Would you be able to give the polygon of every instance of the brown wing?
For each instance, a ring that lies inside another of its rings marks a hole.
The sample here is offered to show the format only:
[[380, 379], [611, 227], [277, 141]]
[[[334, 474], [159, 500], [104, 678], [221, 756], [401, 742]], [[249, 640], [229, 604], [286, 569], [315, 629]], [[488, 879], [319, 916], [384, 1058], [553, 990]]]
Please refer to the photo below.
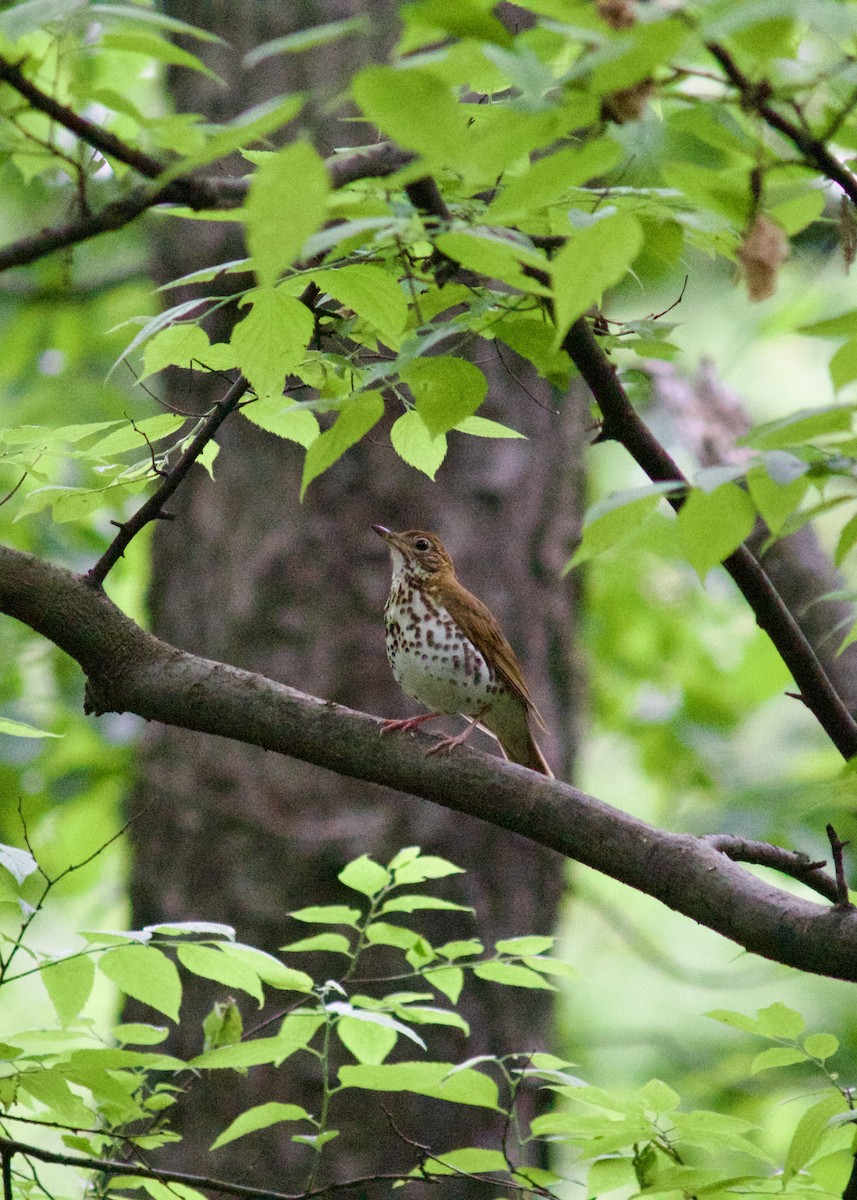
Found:
[[490, 610], [456, 581], [457, 587], [446, 592], [444, 596], [444, 603], [450, 615], [462, 632], [493, 666], [498, 676], [516, 693], [521, 697], [542, 729], [547, 728], [529, 693], [521, 667], [512, 648]]

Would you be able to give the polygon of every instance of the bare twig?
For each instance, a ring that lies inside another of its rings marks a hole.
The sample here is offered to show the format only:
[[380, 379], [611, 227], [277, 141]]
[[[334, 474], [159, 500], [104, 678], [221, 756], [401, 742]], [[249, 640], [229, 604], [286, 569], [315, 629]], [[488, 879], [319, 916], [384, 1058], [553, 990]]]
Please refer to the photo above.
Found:
[[824, 897], [834, 902], [839, 902], [840, 895], [837, 882], [822, 871], [825, 861], [813, 861], [804, 853], [790, 851], [770, 844], [724, 834], [705, 835], [702, 840], [735, 862], [743, 862], [768, 867], [794, 878]]
[[101, 557], [84, 577], [91, 587], [100, 588], [110, 570], [123, 555], [134, 536], [149, 523], [164, 516], [164, 505], [176, 490], [226, 418], [234, 412], [250, 386], [247, 380], [241, 375], [233, 384], [223, 399], [212, 408], [196, 435], [156, 490], [134, 515], [119, 526], [119, 533]]
[[772, 92], [771, 85], [765, 80], [753, 81], [741, 70], [728, 50], [721, 43], [713, 42], [707, 44], [706, 48], [721, 65], [728, 79], [739, 91], [743, 106], [750, 111], [756, 112], [769, 126], [779, 132], [796, 146], [807, 164], [814, 167], [840, 186], [853, 202], [857, 205], [857, 177], [844, 166], [828, 148], [824, 141], [780, 113], [770, 103]]
[[844, 869], [843, 850], [848, 846], [850, 842], [840, 840], [832, 824], [827, 824], [826, 831], [830, 843], [836, 878], [836, 902], [838, 907], [850, 909], [854, 908], [849, 899], [849, 893]]

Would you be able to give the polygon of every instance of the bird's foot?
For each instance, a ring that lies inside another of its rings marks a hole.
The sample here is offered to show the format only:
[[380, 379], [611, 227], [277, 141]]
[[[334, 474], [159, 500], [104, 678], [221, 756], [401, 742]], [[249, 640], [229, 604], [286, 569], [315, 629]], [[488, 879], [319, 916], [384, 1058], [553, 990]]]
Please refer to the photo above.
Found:
[[402, 732], [412, 732], [422, 724], [443, 714], [436, 712], [430, 713], [408, 718], [385, 720], [382, 724], [380, 732], [382, 736], [388, 733], [397, 731]]
[[460, 733], [454, 736], [442, 737], [437, 744], [426, 751], [426, 756], [451, 753], [453, 749], [465, 742], [479, 722], [486, 710], [483, 709], [470, 719], [465, 729]]

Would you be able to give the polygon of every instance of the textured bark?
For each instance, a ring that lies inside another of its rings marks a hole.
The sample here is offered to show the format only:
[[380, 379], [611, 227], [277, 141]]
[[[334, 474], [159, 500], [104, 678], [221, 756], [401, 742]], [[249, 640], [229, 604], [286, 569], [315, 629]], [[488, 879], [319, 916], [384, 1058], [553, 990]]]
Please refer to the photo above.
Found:
[[[390, 716], [413, 712], [390, 678], [383, 645], [382, 609], [390, 577], [386, 549], [368, 527], [378, 521], [395, 528], [422, 526], [442, 533], [464, 582], [493, 608], [522, 659], [532, 691], [552, 733], [542, 746], [559, 777], [570, 778], [582, 677], [571, 640], [574, 583], [559, 575], [579, 526], [582, 498], [581, 461], [587, 405], [564, 402], [561, 413], [549, 387], [529, 377], [522, 391], [486, 344], [477, 355], [491, 382], [485, 415], [509, 422], [530, 436], [527, 442], [455, 437], [436, 485], [404, 467], [381, 427], [311, 487], [303, 507], [297, 501], [302, 452], [234, 417], [223, 428], [214, 484], [203, 471], [193, 471], [171, 506], [179, 519], [156, 530], [151, 597], [153, 630], [180, 647], [253, 670], [337, 702]], [[176, 729], [155, 727], [145, 740], [134, 802], [154, 805], [135, 830], [132, 900], [135, 924], [202, 916], [236, 925], [241, 939], [273, 950], [302, 933], [285, 915], [290, 908], [344, 898], [335, 874], [347, 860], [365, 851], [383, 860], [402, 846], [416, 843], [467, 868], [443, 893], [477, 908], [479, 918], [424, 922], [432, 939], [480, 934], [486, 939], [552, 929], [564, 882], [562, 858], [513, 835], [414, 799], [396, 800], [369, 784], [323, 775], [309, 765]], [[299, 1165], [310, 1157], [280, 1127], [207, 1155], [212, 1138], [244, 1106], [287, 1095], [315, 1112], [319, 1101], [310, 1059], [289, 1062], [283, 1084], [270, 1071], [195, 1083], [179, 1117], [185, 1141], [161, 1160], [256, 1182], [300, 1184]], [[216, 30], [232, 44], [211, 63], [234, 86], [222, 91], [189, 71], [176, 76], [176, 107], [223, 119], [284, 87], [283, 65], [303, 72], [288, 85], [320, 93], [378, 43], [348, 43], [339, 62], [319, 55], [272, 60], [272, 70], [229, 78], [243, 50], [284, 32], [274, 6], [231, 1], [227, 4], [181, 4], [177, 15]], [[483, 986], [473, 989], [464, 1011], [475, 1031], [467, 1044], [455, 1033], [432, 1038], [432, 1057], [454, 1060], [481, 1053], [544, 1046], [550, 1014], [545, 996]], [[343, 1104], [334, 1122], [343, 1132], [328, 1151], [339, 1178], [413, 1164], [414, 1150], [395, 1141], [378, 1100], [364, 1096]], [[396, 1112], [401, 1129], [440, 1150], [486, 1139], [495, 1123], [490, 1114], [416, 1102]], [[241, 253], [240, 247], [217, 244], [218, 226], [196, 222], [189, 233], [167, 228], [155, 249], [157, 275], [165, 279]], [[199, 1022], [223, 989], [191, 981], [175, 1046], [181, 1054], [200, 1049]], [[182, 380], [166, 397], [184, 407], [208, 403], [210, 381], [200, 379], [190, 395]], [[318, 101], [312, 107], [315, 143], [323, 154], [347, 139], [323, 124]], [[293, 24], [308, 25], [346, 15], [346, 5], [302, 7]], [[337, 969], [328, 955], [309, 963], [295, 962], [325, 978]], [[366, 133], [344, 125], [357, 142]], [[461, 1180], [456, 1195], [471, 1194]]]

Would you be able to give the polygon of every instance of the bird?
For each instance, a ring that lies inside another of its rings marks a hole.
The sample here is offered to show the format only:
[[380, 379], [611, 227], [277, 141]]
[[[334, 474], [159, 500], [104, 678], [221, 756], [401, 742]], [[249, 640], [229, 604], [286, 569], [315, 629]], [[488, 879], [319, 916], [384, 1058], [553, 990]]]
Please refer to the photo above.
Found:
[[464, 741], [477, 725], [494, 735], [506, 759], [552, 778], [553, 774], [533, 736], [530, 720], [546, 728], [529, 692], [516, 656], [490, 609], [459, 582], [449, 554], [437, 534], [417, 529], [397, 533], [377, 523], [371, 528], [386, 541], [392, 560], [392, 584], [385, 608], [386, 649], [394, 677], [405, 693], [432, 711], [419, 716], [384, 721], [381, 732], [411, 731], [426, 721], [442, 715], [460, 714], [470, 721], [466, 729], [456, 736], [444, 738], [426, 753], [449, 752]]

